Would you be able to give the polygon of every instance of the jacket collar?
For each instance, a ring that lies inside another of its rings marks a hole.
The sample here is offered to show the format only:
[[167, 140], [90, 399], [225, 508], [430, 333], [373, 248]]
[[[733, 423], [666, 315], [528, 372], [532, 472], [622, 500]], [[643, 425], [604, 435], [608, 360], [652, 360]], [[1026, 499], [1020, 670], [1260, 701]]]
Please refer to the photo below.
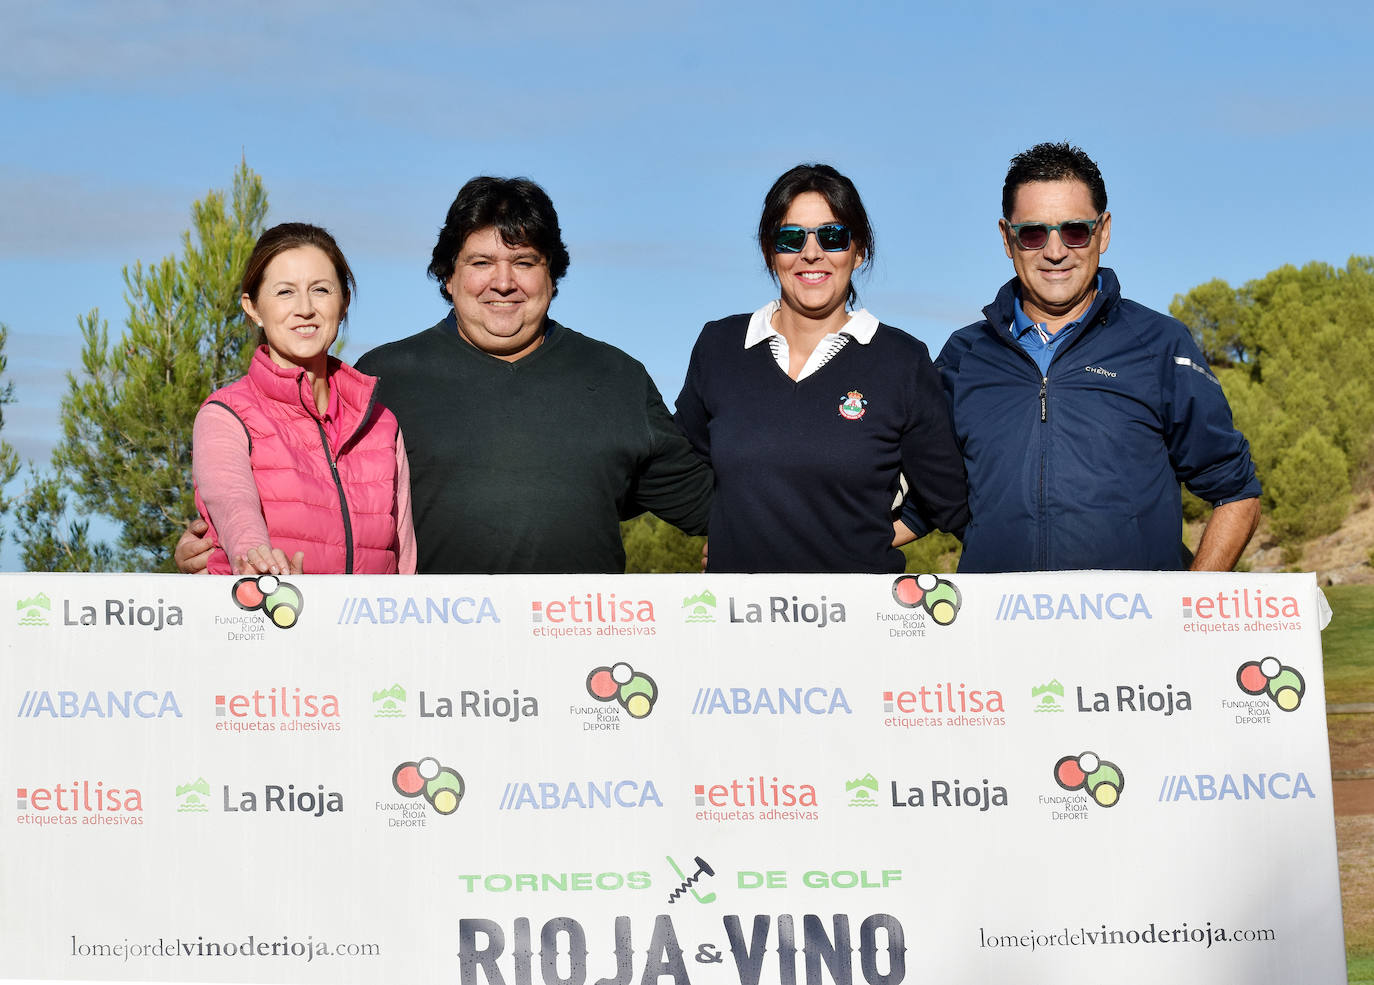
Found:
[[[331, 392], [331, 405], [337, 406], [338, 434], [342, 437], [341, 446], [369, 420], [375, 399], [377, 378], [363, 374], [333, 356], [329, 356], [327, 369]], [[319, 416], [304, 371], [295, 367], [282, 367], [271, 359], [264, 344], [254, 351], [248, 374], [252, 384], [266, 397], [297, 412], [318, 420]]]
[[[1014, 307], [1019, 280], [1014, 277], [1002, 286], [993, 302], [983, 309], [983, 314], [996, 333], [1005, 337], [1014, 323]], [[1086, 326], [1092, 323], [1098, 315], [1107, 311], [1120, 300], [1120, 284], [1112, 268], [1099, 267], [1098, 274], [1101, 280], [1101, 288], [1090, 307], [1079, 320], [1081, 325]]]

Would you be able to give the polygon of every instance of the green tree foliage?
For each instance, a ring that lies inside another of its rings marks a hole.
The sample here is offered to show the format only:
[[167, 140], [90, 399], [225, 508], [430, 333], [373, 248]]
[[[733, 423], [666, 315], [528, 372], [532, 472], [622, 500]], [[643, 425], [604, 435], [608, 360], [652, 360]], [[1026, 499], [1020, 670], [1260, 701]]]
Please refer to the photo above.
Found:
[[1274, 532], [1292, 557], [1299, 542], [1337, 529], [1349, 505], [1352, 477], [1370, 461], [1374, 428], [1374, 276], [1374, 257], [1352, 257], [1343, 269], [1315, 262], [1299, 268], [1285, 266], [1235, 289], [1216, 279], [1174, 299], [1170, 312], [1185, 322], [1217, 369], [1239, 427], [1249, 437]]
[[627, 557], [626, 573], [655, 573], [700, 572], [702, 548], [706, 538], [689, 536], [651, 514], [646, 513], [620, 524]]
[[1349, 506], [1349, 485], [1345, 455], [1315, 427], [1309, 427], [1275, 464], [1268, 474], [1268, 481], [1279, 493], [1270, 517], [1271, 527], [1281, 544], [1287, 545], [1288, 560], [1294, 564], [1301, 558], [1295, 546], [1306, 540], [1335, 530], [1343, 520]]
[[[7, 441], [0, 439], [0, 518], [1, 520], [13, 504], [12, 500], [4, 494], [4, 488], [17, 476], [20, 465], [18, 456], [14, 449]], [[5, 351], [8, 335], [8, 327], [0, 322], [0, 434], [3, 434], [4, 422], [4, 407], [15, 402], [13, 381], [7, 378], [7, 358]], [[0, 536], [3, 536], [3, 527], [0, 527]]]
[[[79, 320], [84, 342], [81, 374], [68, 374], [68, 391], [62, 402], [63, 439], [53, 454], [57, 500], [44, 480], [30, 487], [35, 500], [30, 515], [36, 522], [51, 521], [65, 509], [65, 492], [70, 492], [83, 511], [106, 515], [120, 527], [118, 563], [131, 570], [171, 570], [171, 551], [186, 521], [195, 514], [190, 481], [192, 421], [199, 405], [209, 393], [244, 374], [257, 335], [241, 315], [238, 286], [247, 257], [264, 226], [268, 200], [260, 177], [241, 162], [235, 173], [230, 196], [213, 190], [191, 208], [191, 228], [183, 233], [181, 255], [124, 269], [128, 313], [122, 335], [111, 344], [107, 325], [94, 310]], [[38, 546], [60, 540], [50, 526], [26, 531]], [[51, 559], [51, 553], [35, 548], [37, 559]]]
[[69, 518], [67, 500], [61, 480], [54, 474], [33, 474], [15, 510], [20, 532], [14, 538], [20, 549], [20, 559], [25, 571], [88, 572], [113, 571], [119, 569], [114, 553], [108, 545], [89, 540], [89, 521]]

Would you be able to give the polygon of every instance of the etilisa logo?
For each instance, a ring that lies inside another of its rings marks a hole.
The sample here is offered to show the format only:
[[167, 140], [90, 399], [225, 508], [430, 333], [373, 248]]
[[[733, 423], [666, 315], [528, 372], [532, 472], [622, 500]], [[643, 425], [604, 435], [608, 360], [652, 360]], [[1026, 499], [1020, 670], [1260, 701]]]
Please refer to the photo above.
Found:
[[82, 825], [121, 826], [144, 824], [142, 794], [138, 788], [106, 786], [103, 780], [76, 779], [69, 782], [40, 786], [29, 785], [16, 788], [16, 823], [33, 825]]
[[1296, 631], [1303, 628], [1299, 601], [1291, 595], [1275, 595], [1259, 588], [1245, 588], [1208, 595], [1181, 596], [1181, 609], [1184, 622], [1182, 628], [1185, 632], [1207, 633]]
[[963, 682], [945, 681], [918, 685], [908, 690], [886, 690], [882, 692], [883, 725], [890, 728], [1001, 726], [1006, 724], [1004, 700], [999, 689], [969, 687]]
[[643, 719], [650, 714], [658, 698], [658, 687], [649, 675], [637, 671], [628, 663], [621, 662], [613, 665], [594, 668], [588, 675], [586, 682], [587, 694], [601, 702], [616, 702], [632, 719]]
[[184, 784], [178, 784], [175, 788], [175, 795], [177, 803], [177, 812], [181, 814], [204, 814], [209, 812], [209, 805], [211, 790], [209, 783], [203, 776]]
[[114, 691], [33, 690], [25, 692], [21, 700], [17, 717], [65, 719], [75, 718], [126, 719], [133, 717], [147, 719], [171, 716], [181, 719], [182, 715], [174, 693], [169, 690]]
[[1119, 766], [1103, 759], [1093, 751], [1085, 751], [1080, 754], [1065, 756], [1056, 762], [1053, 772], [1055, 781], [1066, 791], [1084, 791], [1092, 801], [1100, 807], [1109, 808], [1117, 804], [1124, 790], [1125, 780], [1124, 773]]
[[656, 634], [654, 607], [651, 600], [618, 598], [614, 593], [591, 592], [580, 595], [569, 595], [566, 599], [532, 600], [531, 607], [532, 635], [542, 637], [650, 637]]
[[45, 593], [41, 592], [29, 598], [17, 600], [16, 609], [22, 613], [18, 621], [19, 626], [49, 626], [49, 616], [51, 609], [51, 601]]
[[387, 596], [350, 596], [343, 599], [336, 622], [340, 625], [469, 625], [501, 622], [493, 603], [489, 597], [456, 596], [395, 597]]
[[425, 757], [419, 760], [403, 762], [396, 767], [392, 775], [392, 786], [396, 792], [408, 798], [423, 797], [433, 811], [444, 816], [452, 815], [458, 808], [465, 793], [465, 780], [456, 770], [444, 766], [434, 757]]
[[406, 714], [405, 707], [407, 699], [407, 691], [398, 683], [393, 683], [390, 687], [377, 691], [373, 691], [371, 697], [374, 708], [374, 718], [403, 718]]
[[1004, 593], [999, 600], [995, 616], [997, 621], [1130, 621], [1138, 619], [1154, 619], [1141, 593], [1100, 592], [1096, 593]]
[[339, 701], [336, 695], [305, 692], [300, 688], [283, 685], [264, 689], [258, 688], [246, 693], [219, 693], [214, 700], [215, 730], [223, 732], [336, 732], [341, 730]]
[[704, 687], [697, 690], [691, 709], [693, 715], [761, 716], [813, 716], [843, 714], [848, 716], [853, 712], [841, 687], [810, 686], [806, 687], [749, 688], [733, 687]]
[[1062, 713], [1064, 709], [1062, 704], [1065, 694], [1064, 686], [1056, 679], [1052, 679], [1048, 683], [1031, 687], [1031, 693], [1034, 713]]
[[289, 629], [297, 624], [304, 605], [304, 598], [299, 588], [273, 575], [266, 574], [242, 578], [235, 582], [231, 590], [232, 599], [239, 609], [249, 612], [261, 611], [272, 625], [281, 629]]
[[819, 818], [817, 792], [813, 784], [784, 781], [775, 776], [754, 775], [714, 782], [693, 783], [693, 801], [697, 809], [695, 819], [720, 823], [743, 821], [776, 821], [780, 820], [813, 821]]
[[1237, 671], [1236, 678], [1239, 688], [1247, 694], [1267, 697], [1275, 706], [1286, 712], [1295, 711], [1301, 704], [1305, 691], [1305, 682], [1300, 672], [1292, 667], [1283, 665], [1277, 658], [1270, 656], [1258, 661], [1250, 661], [1242, 664]]
[[878, 807], [879, 782], [870, 771], [861, 777], [845, 782], [845, 794], [848, 798], [847, 807]]
[[558, 781], [513, 781], [505, 784], [498, 806], [501, 811], [525, 810], [616, 809], [638, 809], [663, 806], [652, 780], [621, 779], [617, 780]]
[[716, 622], [715, 611], [717, 603], [716, 597], [707, 589], [697, 594], [684, 598], [682, 608], [687, 612], [685, 623], [712, 623]]

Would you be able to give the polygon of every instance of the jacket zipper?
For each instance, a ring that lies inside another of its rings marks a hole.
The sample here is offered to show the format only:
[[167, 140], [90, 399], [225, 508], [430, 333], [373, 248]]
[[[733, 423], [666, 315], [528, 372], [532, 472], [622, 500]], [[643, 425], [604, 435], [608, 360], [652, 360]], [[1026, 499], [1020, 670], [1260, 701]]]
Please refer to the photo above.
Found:
[[[343, 486], [338, 471], [335, 459], [330, 450], [326, 433], [321, 422], [311, 406], [307, 405], [304, 397], [300, 393], [306, 375], [302, 373], [297, 376], [298, 397], [302, 405], [315, 421], [325, 456], [330, 468], [340, 504], [345, 537], [345, 574], [353, 574], [354, 548], [350, 514]], [[375, 401], [375, 390], [372, 397]]]
[[316, 420], [324, 452], [329, 465], [336, 488], [341, 508], [341, 514], [344, 527], [346, 556], [345, 565], [345, 574], [353, 574], [353, 539], [350, 514], [343, 486], [340, 478], [335, 460], [329, 449], [327, 437], [322, 424]]
[[[1040, 561], [1039, 566], [1043, 571], [1048, 565], [1048, 528], [1046, 502], [1047, 462], [1047, 435], [1042, 431], [1040, 439], [1040, 460], [1038, 501], [1039, 527], [1038, 534]], [[1042, 376], [1039, 394], [1040, 408], [1040, 420], [1042, 424], [1047, 423], [1047, 395], [1048, 377], [1047, 372]]]

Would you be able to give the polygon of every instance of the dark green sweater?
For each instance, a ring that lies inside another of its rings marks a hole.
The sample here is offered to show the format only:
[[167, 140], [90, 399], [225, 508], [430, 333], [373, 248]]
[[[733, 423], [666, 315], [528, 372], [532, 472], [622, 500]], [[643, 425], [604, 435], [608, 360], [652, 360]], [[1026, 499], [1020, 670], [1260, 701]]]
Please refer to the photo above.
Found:
[[620, 350], [551, 322], [544, 344], [512, 364], [488, 355], [460, 338], [452, 314], [429, 330], [367, 352], [355, 365], [364, 373], [379, 377], [378, 399], [398, 417], [409, 461], [419, 573], [530, 573], [623, 572], [626, 561], [617, 523], [647, 510], [691, 534], [705, 533], [713, 478], [679, 432], [644, 367]]

